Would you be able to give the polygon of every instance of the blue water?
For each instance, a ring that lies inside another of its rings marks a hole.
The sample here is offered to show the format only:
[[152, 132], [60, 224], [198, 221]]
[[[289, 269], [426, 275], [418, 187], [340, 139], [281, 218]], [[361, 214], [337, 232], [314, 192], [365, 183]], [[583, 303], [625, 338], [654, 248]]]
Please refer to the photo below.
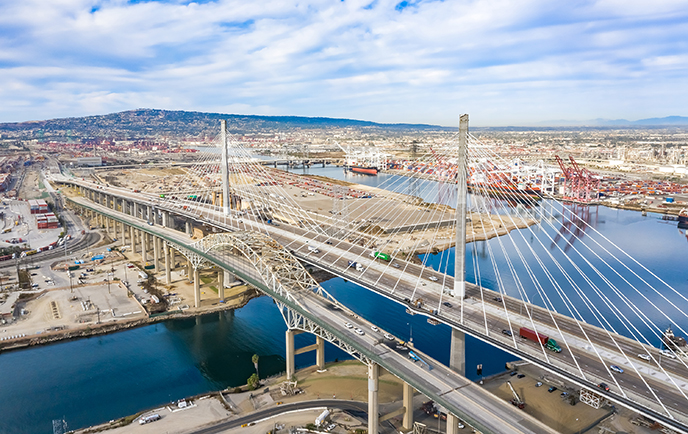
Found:
[[[64, 417], [72, 429], [104, 422], [191, 395], [243, 384], [254, 371], [251, 356], [258, 353], [261, 378], [284, 371], [284, 334], [286, 327], [271, 299], [263, 297], [251, 301], [242, 309], [185, 320], [170, 321], [113, 334], [0, 354], [0, 433], [51, 433], [51, 419]], [[676, 228], [675, 222], [663, 222], [656, 214], [643, 217], [638, 213], [604, 208], [562, 210], [550, 204], [544, 204], [553, 208], [556, 216], [553, 229], [542, 226], [512, 232], [516, 245], [523, 251], [529, 245], [536, 247], [535, 234], [548, 233], [554, 238], [567, 223], [560, 217], [574, 212], [680, 291], [685, 291], [688, 274], [683, 260], [688, 250], [687, 235]], [[417, 347], [444, 363], [448, 363], [450, 330], [444, 326], [430, 326], [422, 316], [408, 316], [403, 307], [336, 277], [322, 284], [332, 295], [362, 316], [404, 340], [412, 337]], [[476, 379], [474, 366], [481, 362], [484, 375], [500, 372], [513, 357], [467, 336], [467, 369], [469, 378]], [[474, 281], [474, 263], [480, 266], [481, 283], [499, 290], [498, 279], [491, 267], [489, 248], [501, 254], [500, 239], [468, 244], [467, 280]], [[583, 245], [579, 240], [567, 247], [569, 235], [537, 247], [540, 256], [548, 251], [562, 262]], [[376, 186], [387, 178], [345, 174], [341, 168], [312, 168], [309, 172]], [[453, 249], [446, 252], [421, 256], [427, 265], [453, 273]], [[514, 262], [514, 267], [522, 271], [526, 266], [515, 259], [515, 247], [508, 247], [504, 236], [505, 254], [496, 259], [502, 266], [509, 256]], [[349, 358], [346, 354], [328, 344], [326, 351], [326, 360]], [[545, 304], [533, 284], [522, 283], [534, 303]], [[298, 355], [295, 363], [300, 367], [314, 363], [314, 353]], [[505, 292], [515, 294], [514, 278], [501, 274]], [[296, 346], [303, 346], [315, 341], [311, 335], [296, 335]], [[418, 187], [408, 180], [402, 180], [411, 189], [427, 193], [426, 200], [433, 198], [428, 189]], [[622, 290], [635, 302], [642, 298], [625, 285]], [[657, 313], [647, 312], [664, 327], [668, 324]], [[553, 299], [552, 303], [557, 310], [566, 311], [562, 301]], [[587, 241], [591, 230], [578, 230], [578, 236]], [[629, 333], [617, 319], [611, 323], [623, 333]], [[541, 277], [544, 272], [533, 265], [532, 258], [526, 261]], [[639, 289], [640, 293], [659, 301], [646, 289]], [[686, 327], [684, 317], [674, 314], [681, 326]], [[570, 288], [566, 288], [567, 295], [575, 292]]]

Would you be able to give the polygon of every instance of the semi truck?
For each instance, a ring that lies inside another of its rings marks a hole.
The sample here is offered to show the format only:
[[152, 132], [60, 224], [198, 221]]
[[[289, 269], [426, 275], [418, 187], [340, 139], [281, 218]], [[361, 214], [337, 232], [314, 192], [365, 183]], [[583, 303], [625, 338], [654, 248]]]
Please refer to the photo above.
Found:
[[362, 264], [358, 263], [359, 262], [349, 260], [348, 262], [348, 266], [351, 268], [355, 268], [357, 272], [358, 271], [363, 271], [363, 267]]
[[371, 256], [375, 258], [379, 258], [383, 260], [388, 261], [390, 260], [390, 256], [388, 254], [380, 252], [373, 252], [372, 251]]
[[548, 349], [555, 352], [560, 353], [561, 349], [555, 340], [551, 339], [547, 336], [524, 327], [521, 327], [519, 331], [519, 335], [523, 338], [532, 340], [540, 343]]

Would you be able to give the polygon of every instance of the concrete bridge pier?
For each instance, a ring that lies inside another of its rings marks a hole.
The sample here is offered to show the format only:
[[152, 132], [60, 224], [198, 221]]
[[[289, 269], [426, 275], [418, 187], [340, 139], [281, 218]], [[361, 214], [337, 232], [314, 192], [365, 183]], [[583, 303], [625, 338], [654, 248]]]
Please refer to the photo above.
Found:
[[198, 268], [194, 267], [193, 274], [194, 294], [194, 298], [195, 308], [199, 308], [200, 306], [201, 299], [200, 286], [200, 271]]
[[105, 231], [108, 236], [110, 235], [110, 219], [106, 217], [104, 218], [105, 222]]
[[139, 237], [140, 235], [141, 249], [141, 259], [144, 266], [148, 259], [147, 256], [147, 235], [145, 232], [141, 231], [140, 232]]
[[225, 296], [224, 292], [225, 288], [225, 275], [230, 274], [230, 273], [221, 268], [218, 271], [218, 289], [219, 301], [223, 301]]
[[[450, 368], [461, 375], [465, 377], [465, 334], [457, 329], [452, 329], [452, 333], [450, 345]], [[447, 415], [447, 434], [459, 434], [459, 427], [458, 429], [459, 418], [449, 412]]]
[[193, 236], [193, 227], [190, 221], [187, 220], [185, 223], [185, 231], [188, 236], [191, 237]]
[[159, 264], [159, 244], [160, 240], [157, 236], [152, 236], [153, 245], [154, 257], [154, 268], [156, 273], [160, 270]]
[[122, 246], [126, 245], [125, 232], [125, 225], [122, 221], [122, 223], [120, 223], [120, 234], [121, 244]]
[[414, 421], [413, 414], [413, 399], [414, 391], [413, 387], [406, 383], [404, 383], [403, 388], [403, 399], [404, 413], [402, 425], [404, 429], [408, 430], [412, 429]]
[[295, 354], [294, 343], [294, 336], [298, 334], [302, 333], [302, 331], [292, 329], [288, 329], [285, 334], [286, 346], [286, 374], [287, 380], [293, 379], [295, 372], [295, 365], [294, 358]]
[[378, 410], [379, 371], [379, 365], [373, 362], [368, 365], [368, 434], [378, 434], [379, 417]]
[[132, 253], [136, 253], [135, 233], [135, 230], [133, 226], [131, 226], [129, 227], [130, 231], [130, 244]]
[[171, 251], [170, 253], [171, 248], [165, 243], [163, 243], [164, 258], [165, 262], [166, 278], [166, 283], [171, 286], [171, 272], [170, 261]]

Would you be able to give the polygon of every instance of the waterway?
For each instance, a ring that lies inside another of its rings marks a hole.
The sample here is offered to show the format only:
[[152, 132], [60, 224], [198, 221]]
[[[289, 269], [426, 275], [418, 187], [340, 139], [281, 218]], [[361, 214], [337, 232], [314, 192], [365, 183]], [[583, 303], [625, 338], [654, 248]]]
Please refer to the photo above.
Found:
[[[254, 371], [251, 356], [258, 353], [261, 378], [284, 371], [284, 334], [286, 327], [271, 298], [261, 297], [251, 301], [242, 309], [190, 319], [170, 321], [117, 333], [0, 354], [0, 433], [51, 433], [51, 419], [65, 419], [71, 429], [97, 424], [188, 396], [243, 384]], [[635, 212], [597, 207], [589, 210], [575, 210], [593, 226], [673, 286], [683, 291], [688, 280], [688, 272], [683, 261], [688, 249], [686, 234], [676, 228], [675, 222], [664, 222], [655, 214], [644, 217]], [[404, 340], [412, 337], [417, 347], [444, 363], [448, 363], [450, 330], [446, 326], [430, 326], [423, 317], [406, 315], [403, 307], [337, 278], [323, 283], [324, 287], [338, 299], [361, 315]], [[482, 364], [484, 376], [499, 372], [513, 356], [467, 337], [467, 369], [469, 378], [476, 379], [475, 365]], [[476, 259], [483, 284], [499, 289], [498, 279], [491, 269], [490, 251], [501, 251], [499, 238], [468, 245], [468, 256]], [[341, 168], [310, 168], [313, 173], [370, 185], [377, 185], [386, 178], [345, 174]], [[427, 265], [453, 273], [453, 250], [422, 256]], [[576, 241], [564, 252], [564, 237], [546, 248], [553, 252], [562, 247], [560, 259], [575, 254]], [[328, 344], [326, 351], [327, 361], [349, 357], [341, 351]], [[297, 355], [296, 364], [302, 367], [314, 363], [314, 354]], [[313, 341], [313, 337], [303, 334], [296, 337], [296, 344], [301, 347]], [[532, 231], [522, 230], [524, 246], [536, 238]], [[503, 276], [505, 291], [513, 294], [512, 281]], [[467, 267], [468, 281], [473, 279], [475, 267], [471, 261]], [[639, 301], [644, 291], [637, 295], [629, 291], [629, 298]], [[515, 251], [506, 248], [500, 262]], [[425, 191], [409, 181], [410, 188]], [[588, 229], [578, 234], [585, 239]], [[542, 300], [534, 297], [534, 302], [542, 304]], [[562, 226], [565, 220], [555, 218]]]

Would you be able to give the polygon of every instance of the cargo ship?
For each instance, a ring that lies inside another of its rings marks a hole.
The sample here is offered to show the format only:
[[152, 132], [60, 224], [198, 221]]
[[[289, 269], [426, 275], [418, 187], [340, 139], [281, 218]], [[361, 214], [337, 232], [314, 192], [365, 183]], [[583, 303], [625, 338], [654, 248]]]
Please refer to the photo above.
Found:
[[534, 187], [516, 186], [507, 184], [493, 183], [489, 183], [485, 184], [481, 183], [469, 183], [467, 187], [469, 192], [476, 194], [480, 194], [500, 199], [515, 200], [525, 200], [529, 201], [542, 199], [542, 195], [539, 187]]
[[351, 165], [353, 166], [347, 166], [346, 165], [345, 170], [350, 171], [356, 173], [360, 173], [370, 175], [377, 175], [378, 173], [378, 169], [377, 167], [369, 166]]
[[684, 208], [679, 212], [678, 217], [678, 227], [682, 229], [688, 229], [688, 210]]

